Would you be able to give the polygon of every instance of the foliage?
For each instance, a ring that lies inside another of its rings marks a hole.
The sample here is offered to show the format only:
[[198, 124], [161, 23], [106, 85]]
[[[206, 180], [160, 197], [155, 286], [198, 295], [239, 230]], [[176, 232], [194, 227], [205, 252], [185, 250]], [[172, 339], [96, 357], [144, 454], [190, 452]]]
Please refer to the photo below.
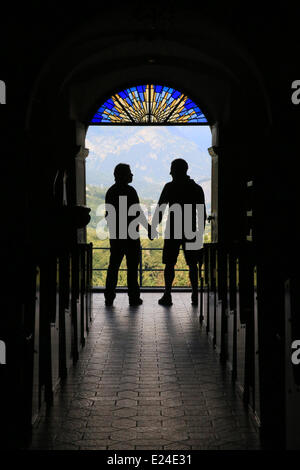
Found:
[[[87, 241], [93, 243], [93, 286], [104, 286], [106, 278], [106, 271], [109, 261], [109, 239], [101, 240], [97, 237], [96, 228], [99, 219], [96, 215], [96, 209], [99, 204], [103, 204], [106, 190], [98, 187], [89, 185], [87, 193], [87, 204], [91, 209], [91, 220], [87, 230]], [[139, 275], [140, 285], [147, 287], [154, 287], [164, 286], [164, 282], [162, 256], [163, 239], [161, 237], [151, 241], [148, 239], [141, 239], [142, 249], [142, 271], [139, 266]], [[175, 272], [174, 286], [190, 286], [188, 271], [182, 250], [179, 255], [175, 269], [184, 270]], [[126, 260], [125, 256], [120, 267], [118, 285], [123, 286], [127, 286], [126, 271]], [[207, 225], [204, 236], [204, 242], [210, 242], [210, 226]], [[143, 199], [142, 203], [146, 205], [152, 204], [153, 201]], [[160, 271], [151, 271], [151, 269], [155, 269]]]

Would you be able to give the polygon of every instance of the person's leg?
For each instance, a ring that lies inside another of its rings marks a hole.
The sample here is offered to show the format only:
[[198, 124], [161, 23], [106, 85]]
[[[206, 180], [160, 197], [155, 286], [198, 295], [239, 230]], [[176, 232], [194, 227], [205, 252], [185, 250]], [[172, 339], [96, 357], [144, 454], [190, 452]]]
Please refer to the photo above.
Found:
[[110, 257], [109, 264], [107, 272], [106, 281], [106, 285], [104, 293], [105, 299], [107, 305], [112, 304], [115, 297], [116, 296], [115, 291], [117, 285], [119, 268], [123, 258], [124, 252], [120, 243], [116, 242], [117, 243], [111, 243], [110, 252]]
[[165, 293], [166, 295], [170, 295], [171, 294], [172, 286], [175, 275], [175, 265], [171, 263], [167, 263], [165, 266], [164, 272], [165, 288]]
[[128, 242], [128, 248], [126, 252], [127, 268], [127, 278], [128, 292], [129, 300], [130, 304], [134, 303], [138, 303], [138, 304], [142, 303], [140, 297], [140, 287], [138, 281], [138, 267], [140, 260], [140, 253], [141, 247], [139, 241], [133, 242]]
[[185, 259], [189, 269], [189, 277], [192, 289], [192, 293], [191, 300], [193, 305], [198, 305], [198, 282], [199, 284], [198, 277], [199, 273], [198, 268], [198, 250], [185, 250], [185, 247], [184, 250]]
[[181, 242], [178, 240], [171, 240], [165, 239], [163, 251], [163, 258], [162, 260], [165, 265], [164, 274], [165, 286], [165, 290], [164, 294], [161, 299], [157, 302], [162, 305], [172, 305], [172, 298], [171, 294], [172, 286], [174, 280], [175, 274], [175, 265], [177, 261], [178, 256]]
[[191, 263], [189, 266], [189, 278], [191, 283], [192, 289], [193, 292], [197, 292], [198, 288], [198, 268], [197, 263]]
[[192, 304], [194, 305], [198, 305], [198, 267], [197, 263], [193, 263], [189, 265], [189, 276], [192, 288], [192, 298], [191, 296]]

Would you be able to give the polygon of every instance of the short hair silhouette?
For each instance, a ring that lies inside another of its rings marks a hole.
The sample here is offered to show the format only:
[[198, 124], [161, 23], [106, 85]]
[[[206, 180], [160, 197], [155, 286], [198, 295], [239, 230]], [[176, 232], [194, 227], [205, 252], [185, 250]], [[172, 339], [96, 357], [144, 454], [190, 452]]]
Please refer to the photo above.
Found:
[[177, 175], [184, 174], [186, 174], [188, 169], [188, 164], [184, 159], [180, 158], [176, 159], [171, 162], [171, 172]]
[[117, 165], [114, 170], [114, 175], [116, 179], [121, 179], [125, 176], [127, 176], [130, 171], [130, 166], [127, 164], [121, 163]]

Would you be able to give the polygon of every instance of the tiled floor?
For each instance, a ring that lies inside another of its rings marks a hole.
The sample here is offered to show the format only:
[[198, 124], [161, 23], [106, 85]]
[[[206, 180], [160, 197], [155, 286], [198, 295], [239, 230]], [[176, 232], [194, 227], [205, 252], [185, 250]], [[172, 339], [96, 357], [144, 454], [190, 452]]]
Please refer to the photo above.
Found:
[[129, 307], [127, 294], [118, 294], [114, 307], [105, 307], [103, 294], [93, 294], [93, 307], [95, 315], [86, 345], [81, 354], [77, 366], [71, 371], [65, 384], [56, 395], [53, 409], [41, 417], [33, 431], [32, 449], [149, 449], [153, 450], [168, 449], [260, 449], [258, 435], [244, 409], [241, 401], [232, 388], [228, 374], [221, 367], [216, 354], [208, 341], [205, 330], [200, 328], [197, 308], [190, 306], [190, 293], [173, 293], [173, 307], [165, 308], [156, 304], [161, 293], [143, 293], [144, 304], [139, 307]]

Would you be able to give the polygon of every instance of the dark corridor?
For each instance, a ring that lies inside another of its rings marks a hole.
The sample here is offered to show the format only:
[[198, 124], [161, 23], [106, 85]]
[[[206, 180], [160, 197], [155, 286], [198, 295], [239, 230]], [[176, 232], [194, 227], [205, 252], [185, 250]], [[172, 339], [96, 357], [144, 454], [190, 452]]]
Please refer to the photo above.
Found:
[[[300, 105], [295, 88], [299, 77], [299, 12], [286, 3], [264, 8], [262, 4], [221, 4], [168, 1], [151, 5], [131, 0], [118, 7], [101, 2], [76, 6], [67, 2], [27, 2], [17, 7], [11, 2], [1, 12], [0, 90], [1, 190], [1, 268], [2, 272], [0, 326], [0, 444], [6, 449], [25, 449], [32, 448], [127, 448], [188, 449], [300, 449], [300, 365], [291, 361], [293, 341], [300, 341], [299, 238], [297, 227], [299, 192], [299, 143]], [[210, 152], [212, 179], [212, 242], [205, 245], [204, 274], [199, 284], [200, 304], [197, 311], [191, 309], [185, 293], [176, 293], [176, 304], [168, 311], [157, 306], [157, 292], [144, 292], [145, 304], [137, 311], [129, 309], [121, 293], [111, 314], [102, 305], [103, 296], [94, 292], [91, 280], [92, 248], [85, 235], [90, 213], [86, 203], [86, 135], [93, 116], [102, 103], [117, 92], [139, 84], [166, 84], [190, 97], [202, 110], [212, 133]], [[124, 341], [125, 332], [129, 334], [129, 341]], [[204, 321], [199, 331], [199, 318]]]
[[92, 305], [93, 318], [86, 345], [76, 366], [72, 368], [67, 379], [54, 395], [54, 407], [49, 410], [43, 409], [33, 429], [33, 438], [29, 449], [104, 450], [208, 450], [231, 449], [240, 450], [260, 448], [258, 429], [246, 411], [241, 398], [233, 388], [230, 374], [221, 366], [217, 355], [208, 339], [204, 328], [200, 328], [197, 308], [190, 306], [190, 293], [174, 293], [174, 305], [170, 308], [162, 307], [157, 304], [160, 293], [143, 293], [144, 303], [141, 307], [129, 307], [126, 294], [120, 293], [114, 307], [105, 307], [103, 294], [93, 294]]

